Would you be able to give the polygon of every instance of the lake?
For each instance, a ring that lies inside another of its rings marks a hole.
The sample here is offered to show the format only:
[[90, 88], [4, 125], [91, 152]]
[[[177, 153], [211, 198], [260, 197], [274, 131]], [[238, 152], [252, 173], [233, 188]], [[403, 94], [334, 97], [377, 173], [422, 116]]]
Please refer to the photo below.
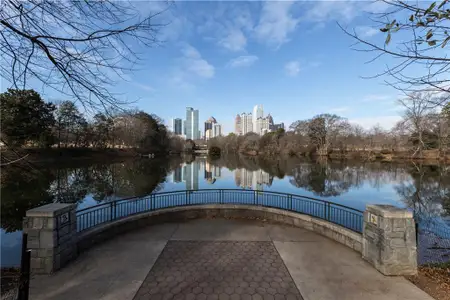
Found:
[[412, 162], [373, 162], [294, 159], [272, 160], [234, 156], [214, 160], [204, 157], [194, 157], [158, 159], [143, 159], [114, 162], [78, 163], [74, 164], [44, 167], [10, 168], [2, 170], [1, 179], [1, 267], [18, 266], [20, 261], [22, 219], [27, 209], [54, 202], [77, 203], [78, 207], [82, 208], [117, 199], [148, 195], [153, 192], [160, 192], [190, 189], [246, 189], [272, 191], [303, 195], [338, 203], [364, 211], [366, 204], [390, 204], [401, 207], [409, 207], [427, 218], [438, 220], [438, 225], [447, 228], [446, 217], [450, 207], [450, 169], [446, 165]]

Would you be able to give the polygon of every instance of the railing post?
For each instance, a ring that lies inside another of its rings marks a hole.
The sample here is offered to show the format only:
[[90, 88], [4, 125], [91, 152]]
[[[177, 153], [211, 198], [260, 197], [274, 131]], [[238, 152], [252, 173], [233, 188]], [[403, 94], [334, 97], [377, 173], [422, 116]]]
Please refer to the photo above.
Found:
[[405, 209], [398, 208], [390, 205], [367, 205], [364, 213], [363, 236], [363, 258], [373, 265], [379, 271], [383, 274], [388, 276], [401, 275], [413, 275], [417, 274], [417, 259], [416, 228], [412, 212]]
[[77, 228], [76, 205], [72, 204], [53, 203], [32, 209], [27, 211], [24, 219], [23, 228], [24, 233], [28, 233], [27, 242], [27, 246], [33, 253], [30, 264], [33, 273], [38, 274], [49, 274], [58, 270], [71, 260], [77, 256]]
[[153, 210], [154, 209], [155, 195], [153, 194], [151, 194], [150, 201], [150, 210]]
[[292, 195], [290, 195], [288, 196], [289, 202], [289, 209], [292, 210], [293, 210], [293, 202]]
[[29, 298], [29, 294], [30, 272], [30, 266], [31, 254], [31, 250], [24, 250], [26, 251], [22, 252], [21, 267], [19, 285], [18, 296], [18, 300], [28, 300]]
[[328, 204], [328, 207], [327, 220], [331, 220], [331, 203], [330, 202], [326, 203]]
[[219, 199], [221, 205], [222, 204], [224, 203], [223, 198], [223, 191], [221, 188], [219, 191], [220, 197], [220, 201]]
[[27, 257], [27, 240], [28, 236], [27, 233], [23, 233], [22, 238], [22, 242], [21, 261], [20, 270], [19, 285], [18, 296], [18, 300], [21, 300], [28, 299], [28, 292], [26, 288], [25, 287], [26, 276], [25, 275], [27, 262], [25, 261], [31, 257]]

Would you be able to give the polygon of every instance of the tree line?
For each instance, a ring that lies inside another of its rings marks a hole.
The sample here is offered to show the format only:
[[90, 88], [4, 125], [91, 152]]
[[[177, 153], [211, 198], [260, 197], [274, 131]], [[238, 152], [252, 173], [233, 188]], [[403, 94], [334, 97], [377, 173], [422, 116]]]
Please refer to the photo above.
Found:
[[32, 208], [55, 202], [68, 203], [82, 202], [86, 197], [91, 198], [98, 203], [105, 201], [146, 195], [158, 191], [164, 187], [164, 182], [167, 175], [181, 163], [181, 157], [175, 156], [170, 159], [132, 160], [127, 160], [115, 163], [109, 163], [82, 164], [54, 167], [44, 166], [38, 169], [32, 169], [25, 171], [21, 168], [7, 168], [3, 169], [0, 176], [1, 182], [0, 191], [2, 196], [1, 207], [1, 226], [7, 233], [22, 229], [22, 221], [26, 211]]
[[112, 109], [89, 116], [81, 112], [73, 101], [62, 101], [56, 104], [44, 101], [40, 95], [35, 90], [27, 90], [9, 89], [5, 92], [0, 94], [1, 108], [1, 140], [4, 145], [12, 149], [33, 147], [44, 148], [128, 148], [156, 151], [168, 151], [173, 148], [181, 149], [183, 143], [176, 138], [172, 136], [164, 124], [162, 119], [155, 115], [138, 110], [116, 110]]
[[388, 155], [417, 158], [445, 158], [450, 144], [450, 105], [448, 101], [443, 110], [432, 103], [433, 94], [415, 92], [398, 101], [404, 108], [402, 119], [390, 130], [383, 129], [379, 124], [367, 130], [360, 125], [349, 122], [346, 118], [333, 114], [321, 114], [309, 119], [296, 121], [291, 124], [288, 131], [280, 130], [268, 133], [262, 136], [252, 133], [241, 136], [230, 134], [225, 137], [217, 137], [209, 141], [209, 147], [212, 153], [241, 153], [266, 156], [287, 155], [293, 156], [300, 155], [339, 156], [356, 155], [368, 158], [384, 158]]

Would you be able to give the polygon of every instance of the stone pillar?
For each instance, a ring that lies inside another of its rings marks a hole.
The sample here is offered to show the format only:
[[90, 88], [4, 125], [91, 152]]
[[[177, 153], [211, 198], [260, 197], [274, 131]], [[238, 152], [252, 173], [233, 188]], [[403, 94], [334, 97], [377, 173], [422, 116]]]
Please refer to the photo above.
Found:
[[385, 275], [412, 275], [417, 274], [417, 252], [415, 226], [412, 212], [405, 209], [401, 209], [390, 205], [367, 205], [364, 215], [363, 238], [363, 258], [373, 265], [379, 271]]
[[50, 274], [58, 270], [77, 255], [77, 251], [76, 234], [77, 230], [76, 217], [76, 205], [72, 204], [52, 203], [26, 211], [26, 215], [23, 224], [23, 231], [28, 234], [28, 240], [27, 245], [31, 252], [31, 272], [37, 274]]

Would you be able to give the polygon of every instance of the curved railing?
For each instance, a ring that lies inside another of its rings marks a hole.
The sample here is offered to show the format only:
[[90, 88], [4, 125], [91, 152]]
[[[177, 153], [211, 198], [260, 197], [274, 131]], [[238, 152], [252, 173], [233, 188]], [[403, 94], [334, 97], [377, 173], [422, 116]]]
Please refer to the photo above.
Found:
[[199, 190], [190, 190], [159, 193], [154, 193], [147, 196], [117, 200], [82, 209], [77, 211], [77, 227], [78, 232], [93, 228], [93, 227], [127, 217], [132, 215], [171, 207], [186, 206], [208, 204], [233, 204], [252, 205], [276, 208], [312, 216], [318, 218], [340, 225], [358, 233], [362, 232], [363, 216], [363, 212], [356, 209], [335, 203], [299, 195], [267, 191], [248, 190], [238, 189], [201, 189]]

